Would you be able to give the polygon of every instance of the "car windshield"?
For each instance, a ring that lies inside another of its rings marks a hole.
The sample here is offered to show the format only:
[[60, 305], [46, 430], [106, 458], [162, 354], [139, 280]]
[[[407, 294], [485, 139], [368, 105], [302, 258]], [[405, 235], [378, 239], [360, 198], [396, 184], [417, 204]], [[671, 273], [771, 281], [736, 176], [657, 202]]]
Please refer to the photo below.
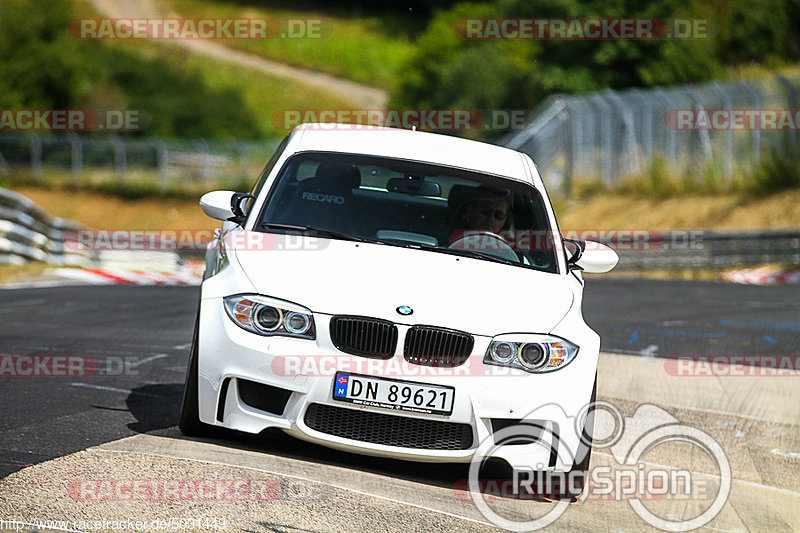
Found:
[[558, 272], [546, 210], [539, 192], [532, 186], [514, 180], [419, 162], [348, 154], [305, 152], [290, 158], [280, 172], [255, 228], [269, 231], [314, 233], [327, 238], [357, 240], [424, 249], [550, 272]]

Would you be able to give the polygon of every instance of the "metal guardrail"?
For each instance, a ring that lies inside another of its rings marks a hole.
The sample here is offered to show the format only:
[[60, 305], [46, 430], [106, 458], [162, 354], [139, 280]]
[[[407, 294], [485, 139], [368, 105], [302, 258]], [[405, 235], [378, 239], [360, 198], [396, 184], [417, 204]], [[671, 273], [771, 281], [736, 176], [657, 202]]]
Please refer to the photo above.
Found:
[[29, 199], [15, 192], [0, 187], [0, 264], [23, 264], [32, 261], [71, 266], [87, 266], [92, 261], [87, 251], [79, 250], [77, 246], [69, 246], [65, 239], [69, 231], [81, 229], [81, 226], [72, 221], [50, 216]]
[[[726, 232], [699, 230], [677, 230], [656, 233], [650, 232], [646, 241], [617, 244], [611, 239], [605, 243], [603, 237], [596, 239], [615, 248], [620, 256], [618, 270], [726, 268], [776, 263], [800, 265], [800, 230], [774, 230], [730, 233]], [[15, 192], [0, 187], [0, 264], [21, 264], [32, 261], [71, 266], [86, 266], [113, 261], [120, 263], [134, 259], [139, 262], [145, 259], [162, 263], [176, 260], [160, 252], [134, 255], [124, 252], [100, 252], [69, 244], [70, 231], [83, 229], [74, 222], [49, 216], [31, 200]]]

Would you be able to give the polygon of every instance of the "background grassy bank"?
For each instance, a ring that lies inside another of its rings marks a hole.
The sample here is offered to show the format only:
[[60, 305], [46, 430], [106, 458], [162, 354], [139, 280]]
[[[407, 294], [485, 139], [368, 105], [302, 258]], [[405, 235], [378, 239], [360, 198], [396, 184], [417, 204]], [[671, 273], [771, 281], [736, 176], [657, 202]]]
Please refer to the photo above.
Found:
[[[739, 194], [694, 195], [678, 196], [667, 199], [650, 198], [637, 194], [618, 193], [598, 195], [582, 200], [556, 203], [556, 212], [561, 230], [618, 229], [680, 229], [699, 228], [732, 230], [736, 229], [800, 227], [800, 189], [758, 198]], [[93, 229], [205, 229], [218, 227], [220, 223], [205, 216], [198, 205], [200, 190], [196, 195], [167, 198], [152, 197], [133, 200], [98, 192], [50, 189], [30, 187], [15, 187], [16, 191], [32, 199], [52, 215], [75, 220]]]

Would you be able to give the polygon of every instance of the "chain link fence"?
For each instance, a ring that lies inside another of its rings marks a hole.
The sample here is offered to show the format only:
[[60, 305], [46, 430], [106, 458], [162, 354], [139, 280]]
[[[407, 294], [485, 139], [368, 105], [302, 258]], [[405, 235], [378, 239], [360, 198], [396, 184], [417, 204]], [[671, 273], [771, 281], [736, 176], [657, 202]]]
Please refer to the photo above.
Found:
[[[709, 175], [725, 182], [758, 166], [766, 149], [779, 147], [797, 153], [800, 73], [793, 76], [775, 75], [758, 80], [598, 92], [580, 95], [552, 95], [534, 112], [527, 126], [502, 138], [499, 144], [528, 153], [535, 160], [549, 188], [569, 194], [577, 180], [599, 180], [611, 186], [631, 176], [644, 175], [654, 163], [662, 161], [668, 173], [697, 180]], [[58, 176], [77, 185], [112, 180], [119, 182], [148, 180], [163, 186], [198, 184], [209, 187], [253, 179], [275, 149], [279, 141], [236, 141], [133, 139], [73, 133], [62, 135], [0, 133], [0, 175], [29, 170], [32, 183]], [[730, 119], [735, 113], [746, 114], [741, 127], [697, 127], [699, 115], [721, 112]], [[756, 124], [760, 124], [757, 111], [775, 111], [792, 119], [788, 127], [748, 127], [749, 121], [756, 112]], [[688, 114], [691, 120], [682, 123], [678, 113]]]
[[150, 182], [164, 187], [196, 184], [209, 187], [238, 183], [243, 180], [252, 181], [277, 147], [279, 140], [254, 141], [214, 141], [203, 139], [185, 140], [139, 139], [72, 133], [61, 135], [21, 134], [1, 133], [0, 138], [0, 174], [9, 176], [16, 172], [29, 173], [28, 179], [33, 183], [48, 183], [57, 178], [79, 186], [91, 183], [114, 181], [119, 183]]
[[[800, 76], [775, 75], [759, 80], [616, 91], [610, 90], [580, 95], [553, 95], [536, 110], [527, 126], [502, 138], [499, 144], [527, 153], [535, 160], [548, 186], [569, 195], [573, 184], [580, 179], [600, 179], [605, 185], [612, 185], [627, 177], [645, 173], [657, 158], [662, 160], [669, 172], [699, 180], [709, 173], [723, 180], [730, 180], [737, 172], [746, 172], [758, 165], [765, 149], [780, 147], [797, 153], [798, 92]], [[737, 112], [744, 127], [724, 127], [724, 120], [707, 128], [697, 127], [700, 118], [711, 115], [737, 120]], [[780, 121], [771, 128], [759, 110], [778, 111], [778, 118], [784, 120], [784, 129], [779, 130]], [[749, 128], [751, 116], [762, 127]]]

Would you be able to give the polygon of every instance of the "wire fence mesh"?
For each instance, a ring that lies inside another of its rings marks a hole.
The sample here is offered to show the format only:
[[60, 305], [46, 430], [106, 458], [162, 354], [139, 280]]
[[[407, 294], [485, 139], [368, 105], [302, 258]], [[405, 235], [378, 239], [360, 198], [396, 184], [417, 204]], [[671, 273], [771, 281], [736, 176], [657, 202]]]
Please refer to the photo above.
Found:
[[139, 139], [72, 133], [62, 135], [20, 134], [2, 133], [0, 137], [0, 174], [10, 174], [16, 171], [29, 173], [28, 178], [33, 183], [48, 182], [56, 177], [79, 186], [99, 182], [113, 182], [124, 183], [148, 181], [163, 187], [193, 185], [210, 187], [238, 183], [243, 180], [252, 181], [277, 147], [279, 140], [252, 141], [215, 141], [203, 139], [183, 140]]
[[[536, 162], [548, 187], [569, 195], [578, 180], [598, 180], [607, 185], [615, 185], [629, 177], [645, 175], [657, 163], [662, 163], [668, 173], [699, 181], [710, 177], [725, 182], [758, 166], [765, 150], [778, 147], [798, 153], [799, 101], [800, 73], [791, 76], [775, 75], [756, 80], [617, 91], [609, 90], [588, 94], [550, 96], [533, 114], [528, 125], [500, 139], [499, 144], [528, 153]], [[275, 149], [279, 140], [239, 141], [136, 139], [73, 133], [66, 134], [4, 133], [0, 135], [0, 176], [18, 170], [29, 171], [29, 179], [35, 183], [56, 176], [80, 185], [102, 181], [126, 182], [148, 180], [160, 186], [216, 186], [252, 180]], [[725, 118], [728, 124], [700, 124], [700, 116]], [[789, 119], [789, 124], [768, 123], [765, 113]]]
[[[499, 144], [528, 153], [536, 162], [548, 186], [569, 194], [574, 183], [581, 179], [598, 179], [608, 186], [631, 176], [644, 173], [653, 162], [661, 159], [670, 172], [698, 180], [709, 175], [728, 182], [735, 174], [746, 172], [758, 165], [765, 150], [778, 147], [797, 153], [797, 130], [799, 126], [798, 94], [800, 76], [776, 75], [757, 80], [617, 91], [609, 90], [581, 95], [553, 95], [536, 110], [527, 126], [502, 138]], [[703, 127], [703, 118], [711, 121]]]

